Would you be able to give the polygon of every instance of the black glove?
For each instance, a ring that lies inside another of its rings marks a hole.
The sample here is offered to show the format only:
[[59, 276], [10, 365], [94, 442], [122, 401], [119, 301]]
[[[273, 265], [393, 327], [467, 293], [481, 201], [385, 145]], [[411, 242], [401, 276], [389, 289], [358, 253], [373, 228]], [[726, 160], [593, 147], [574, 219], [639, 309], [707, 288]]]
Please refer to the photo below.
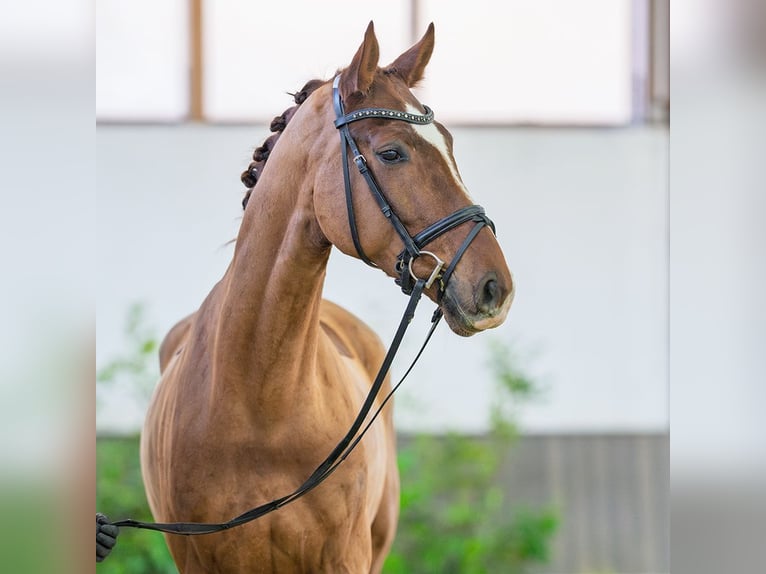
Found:
[[104, 514], [96, 513], [96, 561], [101, 562], [107, 557], [116, 543], [116, 539], [119, 533], [119, 527], [109, 524], [108, 518]]

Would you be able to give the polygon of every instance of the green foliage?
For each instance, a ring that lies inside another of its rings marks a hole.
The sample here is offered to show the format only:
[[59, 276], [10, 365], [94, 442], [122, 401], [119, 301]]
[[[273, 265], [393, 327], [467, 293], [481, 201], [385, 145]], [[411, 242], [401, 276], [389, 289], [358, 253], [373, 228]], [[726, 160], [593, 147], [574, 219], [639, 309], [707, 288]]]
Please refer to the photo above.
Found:
[[[152, 520], [145, 496], [139, 462], [139, 437], [123, 437], [121, 438], [100, 438], [97, 442], [97, 488], [96, 509], [108, 515], [110, 519], [131, 518], [142, 520]], [[173, 573], [177, 571], [168, 551], [162, 534], [154, 532], [130, 529], [122, 529], [116, 546], [108, 558], [98, 566], [98, 574], [158, 574]]]
[[[124, 330], [125, 352], [111, 360], [97, 372], [97, 394], [119, 391], [122, 400], [134, 401], [141, 410], [145, 410], [159, 375], [157, 352], [158, 345], [155, 331], [147, 325], [145, 306], [141, 304], [133, 304], [128, 311]], [[152, 519], [144, 491], [140, 470], [138, 436], [114, 438], [99, 438], [96, 445], [97, 469], [97, 487], [96, 508], [114, 520], [128, 517], [143, 520]], [[158, 533], [131, 529], [122, 529], [117, 545], [108, 558], [98, 566], [98, 574], [156, 574], [177, 572], [162, 535]]]
[[60, 527], [66, 523], [66, 510], [75, 507], [61, 500], [60, 492], [52, 490], [53, 484], [48, 483], [41, 477], [28, 475], [21, 480], [4, 476], [0, 478], [0, 557], [2, 557], [2, 571], [7, 573], [44, 574], [61, 571], [61, 565], [71, 561], [79, 551], [79, 533], [75, 536], [72, 531], [62, 532]]
[[386, 574], [427, 574], [438, 572], [442, 574], [523, 573], [533, 564], [547, 562], [550, 544], [558, 522], [557, 514], [552, 507], [539, 508], [511, 507], [500, 484], [498, 474], [501, 464], [517, 437], [514, 409], [540, 393], [539, 387], [515, 367], [507, 351], [496, 345], [493, 350], [493, 362], [497, 383], [497, 397], [490, 412], [490, 429], [487, 437], [472, 437], [455, 433], [439, 436], [418, 434], [399, 448], [399, 466], [402, 486], [400, 518], [397, 537], [384, 568]]
[[155, 331], [147, 325], [145, 305], [135, 302], [128, 310], [124, 331], [126, 352], [112, 359], [97, 372], [97, 399], [101, 392], [118, 390], [125, 399], [135, 401], [144, 411], [147, 405], [159, 376], [158, 352], [158, 341]]

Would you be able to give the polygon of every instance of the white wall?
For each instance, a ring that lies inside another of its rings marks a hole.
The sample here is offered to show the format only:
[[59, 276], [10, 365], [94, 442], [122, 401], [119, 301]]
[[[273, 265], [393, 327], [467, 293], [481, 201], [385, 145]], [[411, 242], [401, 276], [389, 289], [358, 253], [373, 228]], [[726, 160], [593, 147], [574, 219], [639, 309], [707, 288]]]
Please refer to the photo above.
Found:
[[[518, 293], [506, 324], [498, 330], [468, 339], [458, 338], [443, 326], [402, 391], [396, 411], [401, 429], [454, 427], [470, 431], [483, 430], [492, 396], [487, 343], [493, 338], [511, 346], [524, 368], [542, 380], [548, 389], [543, 400], [523, 411], [523, 429], [540, 432], [665, 430], [667, 423], [667, 133], [664, 129], [586, 130], [453, 128], [460, 171], [475, 200], [484, 205], [497, 224], [499, 238], [517, 282]], [[232, 252], [224, 244], [236, 234], [243, 188], [238, 178], [252, 151], [268, 134], [265, 127], [184, 126], [168, 127], [98, 127], [99, 250], [98, 317], [98, 365], [120, 350], [124, 314], [131, 301], [146, 301], [152, 322], [164, 333], [178, 318], [195, 309], [224, 271]], [[389, 278], [337, 252], [331, 259], [325, 294], [363, 317], [386, 341], [392, 334], [407, 300]], [[425, 302], [394, 371], [399, 374], [420, 343], [430, 318], [431, 305]], [[100, 424], [131, 416], [122, 403], [104, 411]]]

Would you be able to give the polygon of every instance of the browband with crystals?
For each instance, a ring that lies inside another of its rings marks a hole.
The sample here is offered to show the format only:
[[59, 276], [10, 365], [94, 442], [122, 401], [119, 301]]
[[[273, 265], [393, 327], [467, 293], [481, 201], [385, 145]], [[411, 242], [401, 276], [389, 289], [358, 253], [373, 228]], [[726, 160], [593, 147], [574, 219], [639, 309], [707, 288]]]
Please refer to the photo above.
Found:
[[380, 108], [367, 108], [355, 111], [336, 119], [334, 123], [335, 127], [338, 128], [349, 123], [363, 119], [376, 118], [402, 120], [410, 123], [423, 125], [431, 123], [434, 118], [434, 113], [428, 106], [424, 105], [426, 113], [422, 115], [395, 110]]

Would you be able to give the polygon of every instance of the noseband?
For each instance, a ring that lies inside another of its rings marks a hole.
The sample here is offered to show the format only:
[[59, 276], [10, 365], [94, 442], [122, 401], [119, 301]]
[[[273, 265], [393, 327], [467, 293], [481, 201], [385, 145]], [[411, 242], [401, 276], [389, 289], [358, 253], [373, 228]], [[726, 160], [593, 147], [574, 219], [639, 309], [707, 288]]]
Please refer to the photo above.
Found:
[[[467, 206], [439, 220], [413, 236], [408, 231], [387, 200], [349, 130], [349, 123], [373, 118], [402, 121], [423, 126], [434, 121], [434, 113], [428, 106], [424, 106], [426, 113], [422, 115], [384, 108], [365, 108], [345, 114], [339, 88], [340, 74], [333, 81], [333, 101], [336, 118], [334, 125], [340, 132], [345, 194], [350, 231], [355, 248], [360, 258], [368, 265], [377, 267], [366, 254], [361, 245], [353, 206], [348, 157], [351, 156], [357, 168], [366, 181], [373, 197], [384, 215], [390, 222], [404, 244], [404, 250], [398, 255], [395, 265], [399, 277], [396, 281], [404, 293], [410, 294], [419, 278], [414, 274], [413, 263], [418, 257], [428, 256], [434, 260], [435, 266], [425, 283], [425, 288], [429, 288], [438, 280], [437, 300], [441, 301], [449, 281], [460, 259], [483, 227], [487, 226], [495, 232], [494, 223], [487, 217], [483, 208], [478, 205]], [[476, 223], [445, 269], [445, 262], [432, 252], [423, 250], [424, 247], [445, 233], [468, 221]]]
[[[423, 291], [438, 281], [437, 301], [440, 301], [457, 264], [482, 228], [487, 225], [495, 233], [494, 223], [485, 215], [484, 209], [477, 205], [467, 206], [439, 220], [412, 237], [386, 199], [349, 131], [348, 124], [364, 119], [377, 118], [397, 120], [423, 125], [433, 122], [433, 112], [425, 105], [426, 113], [422, 115], [381, 108], [366, 108], [345, 114], [338, 87], [339, 81], [338, 75], [333, 82], [333, 98], [336, 116], [335, 125], [340, 131], [346, 202], [352, 238], [360, 258], [369, 265], [377, 267], [364, 252], [360, 242], [354, 213], [348, 164], [349, 149], [355, 164], [366, 181], [375, 200], [404, 243], [404, 250], [398, 255], [395, 268], [399, 275], [397, 282], [410, 299], [390, 346], [358, 414], [346, 434], [327, 457], [301, 485], [291, 493], [251, 509], [223, 523], [192, 523], [188, 522], [150, 523], [127, 519], [110, 523], [116, 526], [146, 529], [181, 535], [203, 535], [230, 529], [255, 520], [296, 500], [315, 488], [336, 470], [355, 448], [395, 392], [407, 377], [427, 345], [442, 316], [439, 306], [434, 314], [431, 327], [417, 355], [402, 377], [372, 412], [374, 402], [382, 388], [389, 370], [415, 312]], [[447, 266], [436, 254], [422, 249], [438, 237], [468, 221], [476, 223]], [[416, 277], [412, 263], [421, 256], [429, 256], [435, 261], [435, 268], [427, 279]]]

